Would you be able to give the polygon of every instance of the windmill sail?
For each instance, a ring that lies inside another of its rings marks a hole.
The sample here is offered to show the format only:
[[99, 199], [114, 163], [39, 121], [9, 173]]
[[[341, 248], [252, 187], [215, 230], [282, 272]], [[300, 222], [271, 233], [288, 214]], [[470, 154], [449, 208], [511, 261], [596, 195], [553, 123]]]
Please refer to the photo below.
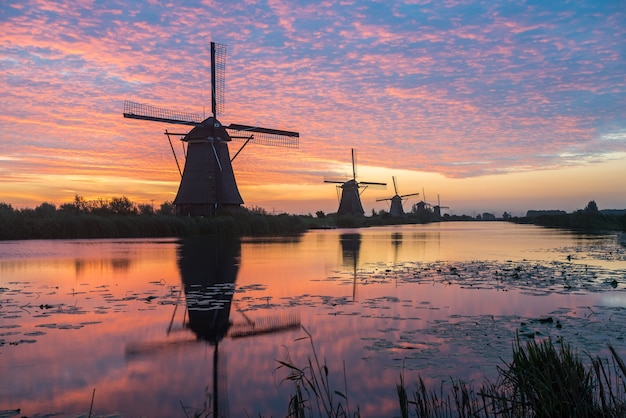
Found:
[[198, 126], [202, 123], [203, 119], [199, 114], [178, 111], [130, 101], [124, 101], [124, 107], [123, 116], [126, 118], [145, 120], [175, 124], [181, 124], [185, 125]]
[[211, 66], [212, 68], [211, 77], [212, 95], [211, 93], [212, 115], [215, 117], [223, 113], [224, 107], [225, 85], [226, 50], [227, 49], [226, 45], [211, 42]]

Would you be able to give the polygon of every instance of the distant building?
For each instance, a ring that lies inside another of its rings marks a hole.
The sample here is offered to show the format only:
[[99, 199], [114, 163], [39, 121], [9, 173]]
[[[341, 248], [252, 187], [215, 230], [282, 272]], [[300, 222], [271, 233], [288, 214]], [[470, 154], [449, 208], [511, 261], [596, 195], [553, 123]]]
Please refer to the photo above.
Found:
[[526, 214], [527, 219], [528, 218], [534, 218], [539, 216], [550, 215], [566, 215], [566, 212], [562, 210], [528, 210]]
[[496, 220], [496, 216], [494, 214], [485, 212], [485, 213], [482, 214], [482, 220]]

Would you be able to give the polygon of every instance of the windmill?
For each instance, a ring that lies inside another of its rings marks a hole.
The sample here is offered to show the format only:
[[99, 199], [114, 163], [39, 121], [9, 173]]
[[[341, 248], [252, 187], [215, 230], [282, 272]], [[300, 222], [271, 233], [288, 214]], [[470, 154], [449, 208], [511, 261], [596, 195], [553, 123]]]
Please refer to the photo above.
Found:
[[[212, 113], [207, 119], [197, 114], [176, 111], [128, 101], [124, 102], [123, 117], [172, 124], [194, 126], [188, 133], [177, 133], [165, 131], [178, 166], [178, 161], [172, 145], [171, 136], [177, 137], [187, 145], [184, 170], [178, 169], [181, 174], [181, 180], [177, 194], [173, 202], [175, 206], [177, 215], [194, 216], [202, 216], [213, 215], [216, 211], [238, 209], [244, 202], [239, 192], [231, 163], [249, 142], [265, 145], [298, 148], [300, 133], [238, 124], [223, 125], [217, 118], [223, 112], [224, 97], [226, 46], [211, 42], [211, 107]], [[231, 159], [227, 143], [233, 139], [242, 140], [243, 144]]]
[[[361, 193], [369, 186], [386, 186], [386, 183], [370, 182], [357, 182], [355, 164], [354, 149], [351, 149], [352, 157], [352, 178], [346, 181], [344, 180], [339, 180], [325, 179], [324, 183], [331, 183], [340, 184], [337, 189], [341, 188], [341, 195], [339, 207], [337, 214], [340, 215], [352, 215], [361, 216], [365, 214], [360, 197]], [[360, 187], [364, 190], [359, 191]]]
[[395, 195], [390, 198], [377, 199], [376, 201], [384, 201], [388, 200], [391, 201], [390, 206], [390, 215], [394, 217], [400, 217], [404, 215], [403, 204], [403, 199], [413, 196], [419, 195], [419, 193], [412, 193], [403, 195], [399, 195], [396, 182], [395, 176], [392, 177], [394, 188]]
[[420, 214], [427, 214], [432, 213], [432, 206], [431, 204], [426, 202], [425, 199], [425, 193], [423, 187], [422, 189], [422, 200], [418, 202], [413, 205], [413, 212]]
[[440, 198], [438, 194], [438, 203], [435, 207], [434, 205], [433, 209], [434, 214], [437, 218], [441, 218], [441, 209], [449, 209], [449, 207], [447, 206], [441, 206], [440, 203]]

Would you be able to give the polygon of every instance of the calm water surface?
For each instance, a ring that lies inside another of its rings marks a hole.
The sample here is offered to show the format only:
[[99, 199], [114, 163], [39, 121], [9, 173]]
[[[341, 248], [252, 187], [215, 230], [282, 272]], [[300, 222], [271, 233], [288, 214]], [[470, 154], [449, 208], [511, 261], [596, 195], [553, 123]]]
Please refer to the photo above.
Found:
[[307, 329], [321, 361], [326, 360], [335, 389], [344, 391], [343, 371], [345, 367], [350, 406], [365, 416], [399, 416], [395, 387], [401, 373], [409, 384], [420, 376], [435, 389], [450, 376], [479, 384], [496, 375], [496, 367], [509, 357], [516, 331], [524, 338], [562, 338], [580, 351], [603, 354], [609, 342], [626, 356], [623, 326], [626, 315], [626, 254], [613, 235], [593, 236], [528, 226], [494, 222], [468, 222], [309, 232], [298, 238], [249, 239], [77, 240], [0, 242], [0, 411], [21, 408], [21, 415], [51, 414], [72, 415], [88, 414], [93, 395], [93, 415], [146, 416], [183, 416], [204, 410], [216, 397], [219, 415], [284, 417], [293, 386], [283, 380], [287, 371], [278, 368], [278, 359], [304, 367], [314, 352], [303, 328]]

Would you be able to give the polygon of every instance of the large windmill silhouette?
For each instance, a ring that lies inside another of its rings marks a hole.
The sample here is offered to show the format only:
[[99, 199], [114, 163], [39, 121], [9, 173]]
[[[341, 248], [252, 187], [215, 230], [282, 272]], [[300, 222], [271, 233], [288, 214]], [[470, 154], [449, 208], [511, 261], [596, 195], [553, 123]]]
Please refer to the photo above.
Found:
[[394, 217], [399, 217], [404, 216], [405, 213], [403, 207], [403, 200], [411, 196], [419, 195], [419, 193], [414, 193], [399, 195], [397, 186], [395, 176], [392, 177], [394, 188], [395, 195], [389, 198], [378, 199], [375, 201], [384, 201], [388, 200], [391, 201], [390, 206], [390, 215]]
[[[202, 216], [213, 215], [216, 211], [238, 209], [244, 202], [239, 192], [231, 163], [249, 142], [265, 145], [297, 148], [299, 144], [299, 133], [295, 132], [238, 124], [223, 125], [217, 118], [223, 112], [224, 98], [226, 45], [211, 43], [211, 114], [208, 119], [196, 114], [176, 111], [128, 101], [124, 103], [123, 117], [181, 125], [193, 126], [190, 132], [184, 133], [165, 132], [171, 144], [171, 136], [177, 137], [187, 144], [184, 171], [179, 170], [182, 177], [177, 194], [173, 202], [176, 208], [176, 215]], [[227, 143], [233, 139], [245, 141], [231, 160]], [[174, 154], [177, 164], [179, 159]]]
[[[346, 181], [344, 180], [339, 180], [325, 179], [324, 183], [331, 183], [340, 184], [337, 188], [341, 188], [341, 195], [339, 207], [337, 213], [339, 215], [354, 215], [361, 216], [365, 214], [360, 197], [361, 193], [369, 186], [386, 186], [386, 183], [372, 182], [357, 182], [356, 175], [354, 149], [351, 149], [352, 159], [352, 178]], [[362, 188], [362, 191], [358, 190]]]

